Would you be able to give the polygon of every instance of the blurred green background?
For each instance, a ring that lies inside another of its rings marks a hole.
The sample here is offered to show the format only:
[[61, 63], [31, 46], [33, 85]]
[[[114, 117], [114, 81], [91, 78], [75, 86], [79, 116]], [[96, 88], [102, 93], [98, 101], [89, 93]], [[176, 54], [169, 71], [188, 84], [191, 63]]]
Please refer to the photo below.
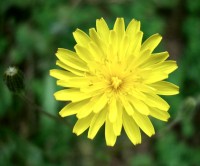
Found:
[[[0, 0], [0, 73], [1, 77], [0, 82], [0, 166], [108, 166], [108, 165], [121, 166], [200, 166], [200, 160], [200, 74], [200, 0], [194, 0], [106, 0], [62, 0], [58, 1], [54, 0]], [[175, 96], [165, 97], [171, 106], [170, 111], [171, 117], [168, 123], [161, 122], [157, 120], [153, 121], [157, 134], [150, 138], [143, 134], [143, 141], [141, 145], [134, 146], [128, 139], [124, 132], [118, 139], [114, 147], [106, 147], [104, 137], [103, 128], [93, 141], [87, 139], [86, 133], [78, 137], [72, 133], [72, 128], [75, 122], [73, 117], [67, 118], [68, 125], [65, 125], [46, 116], [38, 112], [34, 106], [15, 95], [9, 92], [3, 81], [3, 72], [11, 65], [17, 65], [25, 74], [26, 94], [30, 100], [39, 105], [46, 111], [57, 116], [59, 111], [66, 103], [55, 101], [53, 93], [59, 89], [56, 85], [56, 80], [49, 76], [49, 69], [58, 68], [54, 65], [56, 60], [55, 53], [58, 47], [72, 49], [75, 42], [71, 33], [78, 27], [88, 33], [88, 29], [95, 26], [95, 20], [104, 16], [111, 29], [116, 17], [125, 17], [126, 24], [133, 18], [141, 21], [142, 25], [141, 29], [144, 31], [144, 39], [155, 33], [159, 33], [163, 36], [163, 40], [156, 51], [169, 51], [171, 58], [177, 60], [179, 66], [178, 70], [170, 76], [170, 81], [180, 86], [180, 94]]]

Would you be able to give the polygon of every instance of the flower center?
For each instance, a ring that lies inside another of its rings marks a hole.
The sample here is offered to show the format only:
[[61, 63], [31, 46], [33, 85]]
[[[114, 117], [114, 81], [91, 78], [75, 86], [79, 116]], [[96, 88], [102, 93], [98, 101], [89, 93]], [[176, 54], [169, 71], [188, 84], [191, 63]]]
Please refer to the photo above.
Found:
[[122, 81], [122, 80], [117, 77], [112, 77], [111, 80], [111, 84], [114, 88], [115, 89], [116, 89], [121, 85]]

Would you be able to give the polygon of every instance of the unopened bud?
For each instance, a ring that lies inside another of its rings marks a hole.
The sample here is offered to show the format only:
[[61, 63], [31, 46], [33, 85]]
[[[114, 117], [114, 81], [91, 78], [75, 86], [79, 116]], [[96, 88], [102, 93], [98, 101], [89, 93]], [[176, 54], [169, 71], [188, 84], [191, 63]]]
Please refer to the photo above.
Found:
[[11, 67], [10, 67], [5, 71], [4, 76], [4, 81], [8, 88], [11, 92], [19, 92], [23, 90], [24, 88], [24, 80], [23, 73], [17, 68], [13, 66]]
[[187, 117], [187, 118], [193, 116], [195, 110], [197, 105], [197, 100], [193, 97], [189, 97], [186, 99], [185, 100], [182, 107], [182, 113], [181, 111], [182, 116]]

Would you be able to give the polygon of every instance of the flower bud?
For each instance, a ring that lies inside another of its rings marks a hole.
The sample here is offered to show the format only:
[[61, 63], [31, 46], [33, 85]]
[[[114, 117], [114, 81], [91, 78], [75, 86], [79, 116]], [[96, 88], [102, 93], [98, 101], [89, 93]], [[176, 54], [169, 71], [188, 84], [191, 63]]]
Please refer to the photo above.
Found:
[[182, 117], [187, 118], [188, 118], [192, 117], [196, 109], [198, 103], [196, 99], [197, 98], [191, 97], [187, 97], [183, 103], [181, 113]]
[[5, 71], [4, 76], [4, 81], [8, 88], [11, 92], [19, 92], [23, 90], [24, 88], [24, 79], [23, 74], [19, 69], [14, 66], [10, 67]]

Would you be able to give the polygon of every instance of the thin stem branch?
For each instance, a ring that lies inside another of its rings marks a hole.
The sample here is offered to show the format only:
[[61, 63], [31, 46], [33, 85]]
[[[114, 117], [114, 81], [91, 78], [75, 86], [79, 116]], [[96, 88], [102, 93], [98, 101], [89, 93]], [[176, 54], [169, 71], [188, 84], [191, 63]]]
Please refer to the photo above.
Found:
[[35, 110], [52, 119], [61, 123], [65, 125], [69, 125], [67, 126], [71, 125], [66, 121], [60, 118], [59, 117], [49, 113], [49, 112], [44, 111], [43, 109], [31, 100], [24, 94], [21, 93], [17, 95], [19, 96], [19, 97], [29, 104], [31, 104], [35, 109], [33, 110]]

